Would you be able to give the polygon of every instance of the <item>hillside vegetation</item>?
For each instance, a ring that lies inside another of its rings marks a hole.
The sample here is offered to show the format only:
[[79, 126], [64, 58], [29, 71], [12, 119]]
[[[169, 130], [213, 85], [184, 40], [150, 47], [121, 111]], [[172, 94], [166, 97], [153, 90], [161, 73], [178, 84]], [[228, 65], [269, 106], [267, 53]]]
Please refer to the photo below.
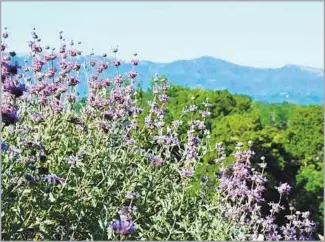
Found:
[[[324, 107], [316, 105], [301, 106], [287, 102], [271, 104], [262, 102], [253, 102], [249, 96], [243, 95], [232, 95], [227, 90], [215, 91], [200, 89], [194, 89], [178, 86], [171, 86], [168, 90], [168, 99], [166, 118], [168, 124], [182, 115], [182, 111], [192, 103], [194, 97], [195, 103], [202, 103], [207, 99], [212, 105], [210, 110], [211, 115], [207, 123], [210, 135], [209, 147], [222, 141], [228, 155], [233, 153], [238, 142], [247, 142], [251, 141], [254, 145], [255, 156], [251, 162], [256, 166], [262, 156], [268, 160], [268, 169], [266, 173], [269, 179], [266, 195], [270, 201], [277, 196], [275, 186], [280, 182], [287, 182], [293, 185], [292, 197], [288, 203], [294, 204], [301, 210], [312, 211], [313, 217], [320, 225], [319, 229], [322, 233], [324, 212], [323, 207], [323, 187], [324, 173], [323, 169], [324, 119]], [[219, 170], [213, 161], [215, 153], [206, 154], [196, 172], [196, 179], [193, 191], [201, 191], [201, 178], [207, 175], [212, 179]], [[141, 104], [145, 105], [147, 101], [152, 99], [153, 95], [152, 89], [145, 91], [138, 89]], [[183, 128], [181, 134], [185, 136], [187, 128]], [[185, 123], [191, 119], [183, 117]], [[232, 159], [228, 158], [231, 164]]]
[[[1, 234], [3, 240], [225, 240], [233, 241], [262, 240], [316, 240], [322, 232], [323, 194], [323, 106], [298, 106], [286, 103], [274, 105], [252, 102], [248, 96], [232, 95], [227, 91], [211, 91], [173, 86], [165, 76], [155, 75], [148, 91], [136, 89], [139, 61], [135, 53], [129, 64], [131, 69], [123, 76], [120, 71], [121, 61], [103, 55], [104, 61], [90, 58], [84, 66], [77, 62], [82, 53], [78, 49], [80, 42], [66, 43], [60, 31], [59, 53], [54, 52], [54, 48], [45, 45], [34, 28], [29, 44], [32, 62], [19, 62], [14, 51], [8, 51], [9, 34], [4, 30], [1, 46], [1, 85], [3, 95], [1, 106], [1, 169]], [[80, 84], [87, 85], [89, 92], [86, 99], [80, 100], [77, 90]], [[86, 73], [87, 79], [83, 82], [79, 76]], [[120, 51], [115, 47], [114, 54]]]

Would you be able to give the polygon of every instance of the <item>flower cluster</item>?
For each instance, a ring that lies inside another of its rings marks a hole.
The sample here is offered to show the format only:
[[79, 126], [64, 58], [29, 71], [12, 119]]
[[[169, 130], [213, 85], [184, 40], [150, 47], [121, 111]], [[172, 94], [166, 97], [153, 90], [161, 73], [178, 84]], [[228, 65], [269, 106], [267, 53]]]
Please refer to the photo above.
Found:
[[135, 225], [132, 218], [132, 214], [137, 210], [137, 206], [133, 206], [129, 205], [131, 206], [123, 206], [119, 212], [118, 211], [119, 219], [115, 219], [110, 222], [110, 226], [116, 233], [121, 234], [127, 234], [131, 233], [135, 231]]
[[[236, 147], [236, 151], [234, 155], [236, 159], [235, 163], [222, 169], [223, 171], [221, 175], [219, 188], [222, 193], [222, 200], [228, 208], [225, 212], [225, 216], [239, 223], [244, 223], [249, 225], [252, 229], [251, 233], [247, 234], [247, 239], [256, 239], [258, 234], [263, 235], [268, 240], [308, 240], [312, 239], [312, 234], [315, 230], [315, 223], [309, 219], [309, 212], [302, 213], [297, 211], [295, 216], [291, 211], [291, 215], [286, 216], [289, 222], [279, 227], [276, 221], [276, 215], [286, 209], [281, 203], [281, 199], [290, 192], [291, 186], [286, 183], [281, 184], [276, 188], [280, 195], [278, 202], [268, 202], [269, 210], [270, 214], [264, 216], [261, 211], [261, 206], [267, 202], [263, 197], [263, 193], [266, 189], [265, 185], [267, 181], [264, 172], [266, 165], [265, 158], [261, 157], [262, 163], [259, 164], [263, 171], [259, 172], [252, 167], [250, 161], [254, 153], [251, 149], [244, 151], [242, 149], [243, 143], [238, 143]], [[217, 144], [217, 149], [222, 150], [221, 144]], [[289, 210], [294, 211], [293, 206]], [[301, 218], [298, 215], [303, 214]]]

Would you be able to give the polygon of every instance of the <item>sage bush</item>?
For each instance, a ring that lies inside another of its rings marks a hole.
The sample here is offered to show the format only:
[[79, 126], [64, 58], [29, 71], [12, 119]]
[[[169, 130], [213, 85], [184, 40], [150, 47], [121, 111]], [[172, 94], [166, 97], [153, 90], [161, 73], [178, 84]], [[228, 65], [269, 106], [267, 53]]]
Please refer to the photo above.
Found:
[[[6, 240], [309, 240], [314, 239], [315, 223], [309, 219], [309, 212], [296, 211], [293, 206], [285, 207], [281, 202], [289, 193], [291, 187], [286, 183], [278, 185], [279, 201], [268, 202], [263, 198], [266, 188], [267, 179], [264, 173], [268, 163], [263, 157], [258, 167], [252, 167], [250, 160], [254, 153], [252, 143], [237, 145], [233, 163], [229, 165], [223, 163], [226, 157], [225, 147], [220, 142], [213, 147], [208, 146], [210, 135], [206, 123], [209, 118], [211, 105], [219, 105], [207, 102], [197, 104], [192, 97], [192, 104], [184, 110], [178, 120], [165, 121], [168, 83], [164, 76], [156, 75], [153, 79], [153, 98], [140, 106], [139, 93], [136, 87], [138, 59], [136, 53], [129, 63], [132, 67], [128, 73], [122, 73], [119, 68], [124, 62], [117, 58], [118, 48], [112, 50], [116, 58], [110, 58], [104, 53], [99, 61], [93, 52], [83, 64], [79, 60], [83, 53], [77, 49], [81, 42], [67, 42], [60, 31], [59, 39], [62, 43], [58, 49], [44, 45], [34, 28], [29, 43], [31, 59], [19, 64], [16, 54], [7, 43], [9, 35], [5, 28], [1, 44], [2, 124], [1, 158], [2, 170], [1, 196], [2, 202], [2, 238]], [[207, 152], [215, 152], [214, 164], [220, 168], [215, 177], [203, 176], [201, 189], [191, 193], [196, 168]], [[88, 91], [86, 103], [81, 103], [77, 88], [81, 81], [81, 75], [86, 75]], [[282, 223], [276, 220], [279, 212], [286, 212], [286, 221]], [[110, 69], [117, 71], [113, 77], [107, 73]], [[187, 124], [181, 120], [186, 116], [191, 118]], [[180, 129], [186, 130], [185, 135], [180, 133]], [[267, 207], [267, 212], [262, 210], [262, 206]]]

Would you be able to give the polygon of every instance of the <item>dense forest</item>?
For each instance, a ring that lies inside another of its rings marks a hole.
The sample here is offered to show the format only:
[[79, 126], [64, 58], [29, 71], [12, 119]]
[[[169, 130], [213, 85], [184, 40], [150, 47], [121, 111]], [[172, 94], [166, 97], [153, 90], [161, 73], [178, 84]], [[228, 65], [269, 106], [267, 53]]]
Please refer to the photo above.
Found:
[[[226, 148], [227, 155], [232, 154], [237, 143], [252, 141], [255, 154], [252, 162], [257, 164], [263, 155], [268, 163], [267, 175], [268, 179], [268, 189], [264, 194], [271, 201], [277, 196], [275, 186], [282, 182], [287, 182], [293, 185], [291, 200], [285, 203], [295, 205], [300, 211], [309, 211], [314, 215], [313, 219], [319, 223], [319, 233], [323, 233], [324, 204], [323, 199], [323, 143], [324, 107], [314, 105], [300, 106], [287, 102], [271, 104], [252, 100], [249, 96], [241, 95], [233, 95], [226, 90], [216, 91], [201, 89], [193, 89], [172, 85], [168, 91], [169, 100], [166, 108], [167, 112], [167, 120], [175, 120], [182, 115], [183, 109], [195, 102], [196, 106], [206, 100], [213, 104], [208, 122], [210, 132], [210, 147], [221, 141]], [[213, 161], [214, 156], [205, 156], [195, 173], [193, 192], [200, 191], [202, 184], [202, 177], [214, 178], [218, 172], [218, 166]], [[145, 91], [138, 89], [139, 100], [143, 105], [154, 96], [152, 88]], [[83, 100], [76, 105], [77, 110], [85, 100]], [[232, 162], [232, 158], [227, 158], [227, 162]], [[216, 179], [209, 179], [212, 184]], [[186, 126], [182, 130], [185, 132]]]

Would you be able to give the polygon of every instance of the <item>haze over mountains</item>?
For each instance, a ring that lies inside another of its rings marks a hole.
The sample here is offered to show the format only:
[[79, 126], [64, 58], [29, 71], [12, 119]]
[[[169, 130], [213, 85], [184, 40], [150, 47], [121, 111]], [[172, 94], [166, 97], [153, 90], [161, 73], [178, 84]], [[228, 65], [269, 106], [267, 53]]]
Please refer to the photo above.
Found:
[[[156, 72], [166, 75], [173, 83], [190, 87], [199, 87], [210, 89], [228, 89], [231, 93], [246, 94], [257, 100], [272, 102], [290, 101], [299, 104], [323, 104], [324, 94], [324, 76], [323, 69], [309, 68], [293, 65], [287, 65], [281, 68], [274, 68], [270, 69], [264, 68], [255, 68], [237, 65], [223, 60], [210, 57], [202, 57], [194, 60], [181, 60], [166, 64], [147, 62], [143, 62], [139, 69], [141, 73], [145, 73], [151, 76]], [[145, 80], [150, 79], [146, 75]]]
[[[157, 63], [149, 61], [140, 61], [140, 65], [136, 67], [136, 71], [140, 73], [137, 79], [141, 81], [142, 87], [147, 88], [152, 77], [157, 73], [165, 76], [174, 84], [185, 86], [193, 88], [198, 87], [215, 90], [226, 89], [235, 94], [243, 94], [251, 96], [255, 100], [266, 101], [271, 103], [276, 102], [288, 101], [298, 104], [323, 104], [324, 96], [324, 74], [322, 69], [292, 65], [287, 65], [280, 68], [257, 68], [242, 66], [212, 57], [206, 56], [191, 60], [179, 60], [169, 63]], [[87, 93], [87, 87], [85, 84], [86, 77], [83, 73], [81, 77], [82, 84], [79, 90], [81, 94]], [[130, 64], [123, 64], [120, 68], [120, 73], [123, 74], [131, 70]], [[80, 56], [77, 60], [82, 64], [90, 58], [86, 56]], [[109, 68], [109, 74], [116, 74], [116, 68]], [[91, 57], [97, 59], [102, 59], [102, 57]]]

